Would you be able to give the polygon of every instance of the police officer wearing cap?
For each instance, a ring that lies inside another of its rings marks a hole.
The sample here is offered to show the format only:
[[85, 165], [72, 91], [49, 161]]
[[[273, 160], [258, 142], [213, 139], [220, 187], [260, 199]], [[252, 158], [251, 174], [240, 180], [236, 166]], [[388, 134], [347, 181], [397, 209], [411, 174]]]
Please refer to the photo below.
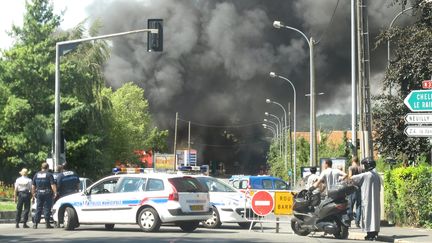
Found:
[[73, 171], [71, 171], [67, 170], [67, 166], [65, 163], [63, 166], [59, 167], [59, 173], [56, 180], [57, 182], [57, 187], [58, 197], [57, 199], [65, 196], [71, 194], [75, 193], [79, 191], [79, 185], [80, 181], [79, 180], [79, 176]]
[[53, 204], [53, 200], [57, 193], [56, 190], [56, 186], [54, 180], [53, 175], [48, 171], [49, 167], [48, 163], [43, 162], [41, 166], [41, 171], [35, 174], [33, 179], [32, 192], [34, 196], [37, 200], [37, 205], [36, 214], [34, 220], [33, 228], [37, 230], [37, 226], [39, 223], [41, 218], [42, 210], [44, 211], [44, 215], [46, 224], [46, 228], [54, 228], [50, 224], [49, 220], [50, 220], [52, 204]]
[[[27, 224], [28, 217], [30, 209], [30, 202], [32, 197], [31, 194], [32, 185], [32, 181], [31, 179], [27, 177], [28, 173], [28, 169], [24, 168], [18, 173], [22, 176], [16, 180], [14, 190], [14, 202], [16, 203], [17, 201], [16, 223], [16, 228], [19, 228], [19, 224], [21, 220], [22, 213], [23, 213], [23, 228], [30, 228]], [[17, 200], [17, 196], [18, 198], [18, 203]], [[23, 212], [23, 208], [24, 206], [24, 210]]]

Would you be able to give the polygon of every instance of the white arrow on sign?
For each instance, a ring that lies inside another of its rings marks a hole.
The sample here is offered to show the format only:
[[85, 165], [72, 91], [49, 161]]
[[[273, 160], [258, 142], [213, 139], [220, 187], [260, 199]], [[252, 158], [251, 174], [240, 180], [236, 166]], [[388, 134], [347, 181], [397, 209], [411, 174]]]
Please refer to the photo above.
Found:
[[409, 113], [405, 116], [405, 120], [406, 124], [432, 124], [432, 113]]
[[405, 134], [410, 137], [432, 137], [432, 126], [407, 126], [404, 131]]

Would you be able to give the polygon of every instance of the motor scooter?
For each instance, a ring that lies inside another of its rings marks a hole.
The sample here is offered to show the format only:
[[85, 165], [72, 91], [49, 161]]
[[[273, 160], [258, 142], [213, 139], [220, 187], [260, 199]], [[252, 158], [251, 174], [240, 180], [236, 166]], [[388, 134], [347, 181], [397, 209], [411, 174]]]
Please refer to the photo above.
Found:
[[345, 198], [356, 190], [355, 185], [344, 182], [328, 190], [327, 196], [321, 201], [321, 193], [316, 191], [312, 188], [308, 190], [303, 190], [295, 197], [293, 208], [293, 217], [291, 221], [291, 229], [298, 235], [305, 236], [312, 232], [324, 232], [328, 234], [333, 234], [338, 239], [347, 239], [349, 234], [348, 229], [350, 227], [351, 221], [347, 214], [348, 200]]

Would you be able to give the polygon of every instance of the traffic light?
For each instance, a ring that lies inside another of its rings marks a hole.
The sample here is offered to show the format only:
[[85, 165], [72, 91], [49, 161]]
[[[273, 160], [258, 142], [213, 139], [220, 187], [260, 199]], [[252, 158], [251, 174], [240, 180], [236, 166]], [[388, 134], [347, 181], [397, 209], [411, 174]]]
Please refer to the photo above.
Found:
[[163, 51], [163, 19], [148, 19], [148, 29], [158, 29], [158, 33], [153, 33], [149, 32], [148, 34], [148, 38], [147, 47], [148, 52], [159, 52]]

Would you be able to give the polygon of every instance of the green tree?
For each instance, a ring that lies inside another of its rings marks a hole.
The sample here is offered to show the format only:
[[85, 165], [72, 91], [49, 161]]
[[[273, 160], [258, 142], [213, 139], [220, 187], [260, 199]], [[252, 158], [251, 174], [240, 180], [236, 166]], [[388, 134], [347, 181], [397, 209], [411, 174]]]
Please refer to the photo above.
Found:
[[109, 88], [104, 89], [103, 94], [111, 100], [112, 109], [110, 114], [107, 114], [109, 123], [109, 130], [108, 137], [110, 142], [108, 146], [108, 152], [112, 161], [131, 162], [136, 162], [136, 156], [133, 151], [140, 150], [147, 150], [152, 149], [155, 151], [161, 151], [166, 149], [166, 145], [165, 140], [169, 131], [161, 131], [154, 127], [151, 116], [149, 112], [149, 106], [147, 101], [144, 97], [144, 90], [137, 86], [131, 83], [127, 83], [114, 92]]
[[[432, 64], [431, 60], [432, 52], [431, 40], [432, 36], [432, 4], [425, 3], [422, 1], [418, 0], [413, 3], [415, 15], [417, 18], [414, 24], [403, 28], [395, 27], [387, 31], [381, 33], [376, 44], [377, 46], [386, 43], [389, 38], [392, 44], [392, 52], [394, 57], [383, 81], [384, 92], [390, 85], [393, 89], [393, 96], [388, 96], [379, 98], [375, 98], [374, 107], [374, 129], [377, 133], [376, 142], [378, 146], [379, 152], [386, 156], [399, 157], [409, 156], [407, 158], [413, 159], [430, 151], [430, 145], [428, 139], [416, 138], [408, 138], [403, 132], [405, 128], [404, 119], [405, 114], [409, 112], [403, 103], [403, 99], [408, 95], [411, 90], [421, 89], [421, 81], [428, 79], [432, 76]], [[395, 0], [394, 3], [399, 3], [404, 6], [408, 1]]]
[[15, 45], [9, 50], [3, 52], [0, 64], [2, 72], [0, 81], [3, 88], [8, 92], [0, 106], [1, 119], [0, 124], [1, 133], [0, 138], [3, 153], [0, 155], [3, 165], [15, 165], [19, 163], [35, 168], [37, 162], [46, 159], [49, 151], [50, 140], [47, 136], [47, 132], [50, 128], [52, 104], [52, 88], [54, 81], [53, 65], [55, 45], [56, 39], [51, 37], [60, 23], [60, 17], [53, 14], [53, 8], [48, 1], [40, 0], [26, 3], [26, 12], [24, 16], [23, 27], [13, 26], [10, 35], [15, 37]]

